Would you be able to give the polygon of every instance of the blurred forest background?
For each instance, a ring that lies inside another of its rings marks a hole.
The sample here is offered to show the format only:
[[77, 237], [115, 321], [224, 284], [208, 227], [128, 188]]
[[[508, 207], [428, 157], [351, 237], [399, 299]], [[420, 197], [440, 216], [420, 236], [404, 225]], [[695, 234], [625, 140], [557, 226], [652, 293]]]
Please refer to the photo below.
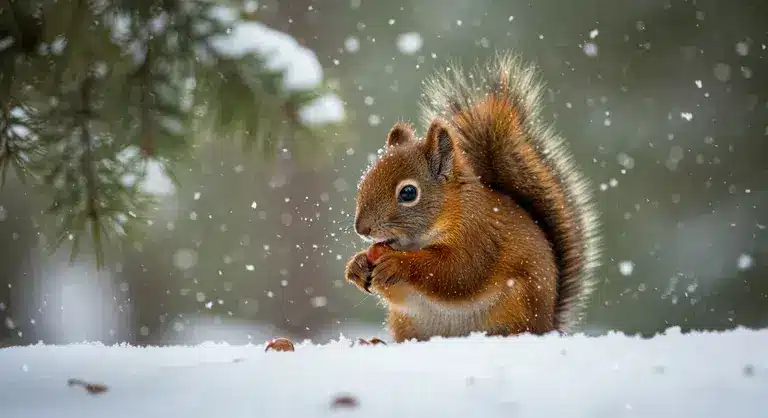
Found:
[[513, 49], [539, 65], [547, 85], [545, 115], [569, 141], [577, 160], [593, 183], [604, 227], [605, 251], [598, 287], [587, 315], [586, 331], [596, 334], [612, 330], [649, 335], [675, 325], [686, 330], [768, 326], [768, 3], [761, 0], [716, 0], [582, 1], [404, 0], [397, 3], [367, 0], [278, 0], [238, 1], [0, 0], [0, 168], [4, 181], [0, 199], [0, 341], [10, 344], [91, 340], [158, 344], [217, 340], [260, 343], [276, 334], [322, 342], [339, 336], [382, 336], [383, 312], [376, 301], [342, 282], [344, 262], [363, 245], [351, 228], [356, 181], [397, 119], [417, 120], [421, 81], [451, 56], [470, 64], [499, 50]]

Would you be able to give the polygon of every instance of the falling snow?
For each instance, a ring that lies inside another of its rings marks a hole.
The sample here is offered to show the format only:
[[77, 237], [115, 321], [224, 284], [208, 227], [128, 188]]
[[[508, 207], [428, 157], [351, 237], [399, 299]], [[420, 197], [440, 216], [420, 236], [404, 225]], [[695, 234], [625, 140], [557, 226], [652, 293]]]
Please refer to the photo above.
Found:
[[753, 265], [754, 264], [754, 260], [752, 256], [748, 254], [741, 254], [738, 258], [737, 262], [737, 266], [739, 270], [746, 270], [750, 269]]
[[626, 169], [630, 170], [634, 168], [635, 164], [634, 158], [629, 155], [629, 154], [622, 152], [621, 152], [617, 154], [617, 162]]
[[631, 261], [626, 260], [624, 261], [620, 261], [618, 265], [619, 269], [619, 272], [624, 276], [628, 276], [632, 275], [634, 270], [635, 264]]
[[717, 63], [714, 68], [714, 75], [716, 79], [722, 82], [728, 82], [731, 77], [731, 68], [729, 64], [723, 63]]
[[598, 48], [597, 44], [592, 42], [589, 42], [584, 44], [583, 50], [586, 55], [590, 57], [594, 57], [598, 55]]
[[14, 44], [14, 39], [9, 36], [5, 36], [7, 37], [0, 38], [0, 52], [10, 47]]
[[197, 252], [191, 249], [182, 248], [177, 250], [173, 256], [173, 265], [182, 270], [187, 270], [192, 268], [196, 265], [198, 261]]
[[410, 32], [399, 35], [397, 39], [397, 47], [400, 52], [406, 55], [413, 55], [421, 49], [423, 44], [423, 40], [420, 34], [415, 32]]
[[323, 307], [327, 305], [327, 298], [323, 296], [316, 296], [312, 298], [311, 299], [311, 305], [316, 308], [318, 308]]
[[344, 45], [347, 52], [353, 53], [357, 52], [360, 48], [360, 43], [358, 39], [358, 38], [351, 36], [347, 38], [346, 38], [344, 42]]
[[735, 46], [735, 50], [738, 55], [743, 56], [747, 56], [749, 53], [749, 44], [746, 42], [738, 42]]

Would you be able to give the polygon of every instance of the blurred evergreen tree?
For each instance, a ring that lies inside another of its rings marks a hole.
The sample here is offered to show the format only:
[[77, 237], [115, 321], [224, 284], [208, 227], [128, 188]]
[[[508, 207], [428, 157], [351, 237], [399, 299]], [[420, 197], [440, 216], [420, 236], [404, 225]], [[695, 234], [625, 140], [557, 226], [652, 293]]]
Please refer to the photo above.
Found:
[[158, 164], [172, 177], [174, 165], [190, 161], [195, 139], [203, 134], [216, 139], [235, 138], [265, 157], [275, 155], [278, 137], [295, 140], [319, 135], [298, 117], [301, 107], [318, 97], [320, 88], [289, 92], [284, 85], [282, 72], [271, 69], [259, 54], [228, 54], [216, 47], [216, 39], [229, 34], [234, 24], [255, 18], [241, 2], [199, 0], [0, 0], [0, 185], [4, 184], [11, 169], [23, 183], [39, 189], [50, 202], [48, 209], [55, 232], [54, 249], [71, 240], [71, 259], [77, 256], [84, 236], [90, 235], [98, 267], [104, 264], [104, 242], [137, 233], [154, 199], [142, 186], [149, 164]]

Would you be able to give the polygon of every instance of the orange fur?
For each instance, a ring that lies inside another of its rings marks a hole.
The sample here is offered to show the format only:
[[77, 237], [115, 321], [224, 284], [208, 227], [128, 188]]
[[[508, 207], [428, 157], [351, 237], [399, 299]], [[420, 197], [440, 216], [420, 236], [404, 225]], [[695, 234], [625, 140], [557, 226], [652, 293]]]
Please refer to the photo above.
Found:
[[414, 328], [411, 320], [408, 316], [396, 311], [390, 311], [387, 320], [387, 324], [394, 339], [398, 343], [413, 339], [420, 340], [427, 340], [431, 336], [424, 335], [420, 335]]
[[[566, 331], [578, 316], [578, 309], [589, 293], [591, 276], [597, 264], [598, 246], [594, 216], [585, 184], [560, 145], [559, 139], [537, 120], [537, 86], [528, 70], [508, 57], [499, 57], [488, 67], [489, 77], [467, 77], [457, 68], [428, 82], [429, 103], [424, 106], [429, 126], [424, 140], [418, 140], [409, 124], [397, 123], [388, 134], [386, 152], [364, 175], [359, 185], [355, 225], [359, 234], [391, 245], [373, 264], [364, 263], [358, 253], [348, 264], [346, 279], [381, 296], [389, 308], [388, 325], [396, 341], [427, 339], [432, 336], [460, 336], [477, 331], [495, 335], [510, 335], [526, 332]], [[405, 183], [418, 188], [418, 199], [408, 203], [399, 194]], [[472, 83], [483, 80], [481, 87]]]

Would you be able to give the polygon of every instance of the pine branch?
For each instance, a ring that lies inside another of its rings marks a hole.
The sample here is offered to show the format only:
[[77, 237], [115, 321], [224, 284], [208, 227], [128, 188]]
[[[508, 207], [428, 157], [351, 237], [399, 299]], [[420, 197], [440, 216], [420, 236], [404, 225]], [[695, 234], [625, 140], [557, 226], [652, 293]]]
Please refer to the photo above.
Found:
[[[90, 116], [91, 97], [90, 93], [92, 86], [92, 75], [87, 73], [80, 89], [80, 95], [81, 107], [78, 113], [77, 124], [80, 130], [80, 139], [83, 150], [81, 162], [82, 175], [85, 180], [85, 194], [86, 204], [85, 217], [90, 223], [96, 259], [97, 268], [101, 268], [103, 264], [103, 249], [101, 244], [100, 221], [98, 208], [96, 202], [98, 193], [93, 164], [93, 144], [89, 126], [91, 114]], [[73, 250], [72, 254], [74, 255], [79, 247], [76, 241], [73, 245]], [[72, 255], [71, 259], [75, 259]]]
[[34, 134], [36, 124], [28, 118], [23, 117], [24, 111], [22, 107], [14, 107], [8, 110], [11, 105], [3, 105], [0, 111], [0, 192], [4, 187], [10, 169], [12, 166], [18, 180], [24, 183], [31, 173], [29, 167], [30, 161], [40, 157], [44, 152], [39, 145]]
[[150, 101], [151, 77], [152, 53], [153, 49], [150, 43], [147, 43], [146, 54], [144, 61], [137, 72], [137, 76], [140, 80], [140, 128], [140, 149], [145, 156], [151, 156], [154, 151], [153, 131], [152, 126], [153, 122], [150, 119], [151, 106]]
[[[26, 47], [1, 50], [0, 105], [0, 183], [4, 181], [12, 165], [20, 179], [28, 178], [52, 200], [48, 210], [56, 224], [56, 238], [52, 250], [70, 240], [72, 261], [83, 246], [82, 233], [89, 230], [98, 269], [105, 264], [104, 246], [115, 238], [136, 237], [146, 212], [156, 201], [141, 188], [148, 164], [162, 163], [173, 180], [172, 165], [186, 160], [201, 132], [211, 132], [210, 138], [237, 138], [268, 159], [275, 155], [277, 149], [317, 134], [298, 117], [299, 109], [318, 96], [316, 91], [288, 91], [284, 86], [283, 71], [269, 69], [265, 58], [251, 52], [242, 57], [230, 57], [213, 47], [211, 40], [226, 35], [239, 18], [222, 19], [221, 3], [206, 0], [112, 1], [75, 0], [54, 2], [34, 0], [13, 12], [25, 14], [24, 22], [44, 20], [54, 26], [44, 31], [55, 38], [25, 36]], [[24, 30], [4, 24], [0, 15], [0, 34]], [[39, 17], [26, 16], [38, 7], [42, 11]]]

